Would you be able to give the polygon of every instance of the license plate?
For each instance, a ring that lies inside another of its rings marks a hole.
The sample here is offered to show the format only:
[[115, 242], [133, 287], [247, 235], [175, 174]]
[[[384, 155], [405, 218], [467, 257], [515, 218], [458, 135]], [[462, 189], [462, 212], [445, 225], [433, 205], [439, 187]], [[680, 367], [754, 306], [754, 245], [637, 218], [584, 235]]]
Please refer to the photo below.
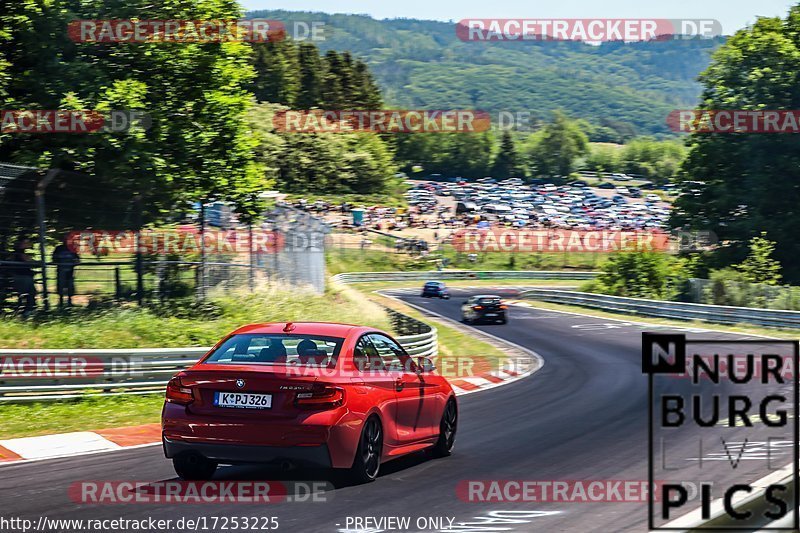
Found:
[[214, 405], [218, 407], [233, 408], [256, 409], [267, 409], [271, 408], [272, 395], [268, 394], [238, 393], [232, 392], [214, 392]]
[[497, 316], [497, 313], [487, 313], [486, 316]]

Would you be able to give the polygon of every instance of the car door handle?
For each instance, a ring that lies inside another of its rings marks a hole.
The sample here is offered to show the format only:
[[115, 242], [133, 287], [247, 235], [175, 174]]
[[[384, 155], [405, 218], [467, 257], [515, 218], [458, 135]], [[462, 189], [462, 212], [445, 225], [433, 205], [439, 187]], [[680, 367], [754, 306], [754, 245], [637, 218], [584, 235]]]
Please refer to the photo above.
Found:
[[395, 383], [395, 388], [398, 392], [403, 390], [405, 385], [404, 382], [402, 378], [396, 378]]

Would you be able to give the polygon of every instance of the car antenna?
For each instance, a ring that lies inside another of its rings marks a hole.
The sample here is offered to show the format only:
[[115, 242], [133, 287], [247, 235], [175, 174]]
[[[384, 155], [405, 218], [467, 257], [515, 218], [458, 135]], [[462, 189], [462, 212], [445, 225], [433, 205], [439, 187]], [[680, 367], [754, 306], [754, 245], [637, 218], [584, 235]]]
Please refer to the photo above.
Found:
[[289, 332], [294, 330], [295, 329], [295, 325], [291, 322], [287, 322], [284, 328], [283, 329], [284, 332]]

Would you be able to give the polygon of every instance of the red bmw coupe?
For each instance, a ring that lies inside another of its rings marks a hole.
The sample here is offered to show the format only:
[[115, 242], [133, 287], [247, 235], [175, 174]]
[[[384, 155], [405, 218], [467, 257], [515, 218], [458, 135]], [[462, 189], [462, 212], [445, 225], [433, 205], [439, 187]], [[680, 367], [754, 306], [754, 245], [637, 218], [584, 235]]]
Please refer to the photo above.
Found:
[[284, 466], [308, 466], [348, 469], [353, 481], [366, 482], [376, 479], [381, 463], [418, 450], [431, 449], [438, 456], [448, 456], [453, 449], [457, 425], [458, 407], [452, 387], [435, 369], [428, 358], [413, 359], [389, 334], [369, 327], [329, 323], [270, 323], [245, 326], [228, 335], [197, 363], [174, 376], [168, 384], [162, 415], [162, 436], [165, 455], [172, 459], [177, 475], [185, 479], [210, 479], [219, 464], [274, 463]]

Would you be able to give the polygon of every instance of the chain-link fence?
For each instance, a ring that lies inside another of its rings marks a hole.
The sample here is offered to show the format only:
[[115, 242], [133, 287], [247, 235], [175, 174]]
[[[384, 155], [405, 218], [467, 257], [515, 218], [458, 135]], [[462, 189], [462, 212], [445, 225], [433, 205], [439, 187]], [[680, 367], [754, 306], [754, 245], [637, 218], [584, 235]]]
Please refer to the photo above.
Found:
[[146, 200], [122, 190], [102, 189], [102, 195], [90, 176], [80, 173], [0, 164], [0, 313], [25, 314], [63, 304], [86, 305], [105, 299], [144, 301], [186, 297], [204, 298], [211, 290], [248, 288], [252, 290], [263, 285], [309, 286], [321, 293], [325, 288], [325, 237], [329, 229], [324, 222], [308, 213], [279, 204], [251, 224], [241, 223], [227, 205], [220, 203], [188, 206], [165, 217], [157, 212]]

